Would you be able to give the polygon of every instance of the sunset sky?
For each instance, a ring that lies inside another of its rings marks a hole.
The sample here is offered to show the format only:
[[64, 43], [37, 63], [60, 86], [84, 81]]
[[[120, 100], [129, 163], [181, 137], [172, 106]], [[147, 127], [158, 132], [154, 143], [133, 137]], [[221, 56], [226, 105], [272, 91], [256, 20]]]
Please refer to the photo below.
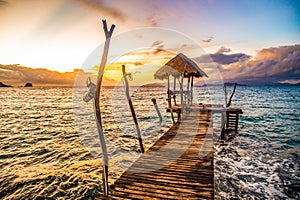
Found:
[[[241, 77], [245, 75], [239, 68], [244, 67], [247, 73], [258, 72], [249, 70], [257, 67], [257, 63], [267, 60], [273, 59], [273, 65], [276, 69], [270, 67], [270, 63], [263, 63], [267, 68], [260, 68], [261, 72], [265, 69], [273, 69], [264, 75], [276, 79], [276, 73], [282, 73], [282, 61], [290, 60], [283, 66], [288, 66], [288, 70], [284, 70], [286, 78], [277, 80], [283, 82], [297, 82], [300, 78], [299, 66], [300, 60], [300, 48], [296, 45], [300, 43], [300, 1], [245, 1], [189, 0], [185, 1], [173, 0], [113, 0], [47, 0], [43, 1], [37, 0], [0, 0], [0, 64], [4, 65], [15, 64], [32, 68], [44, 68], [61, 72], [72, 71], [76, 68], [81, 68], [84, 62], [95, 49], [104, 42], [104, 36], [100, 19], [107, 19], [109, 25], [113, 23], [117, 26], [113, 35], [117, 37], [139, 28], [150, 27], [160, 27], [180, 32], [197, 43], [206, 53], [220, 60], [220, 67], [224, 74], [231, 75], [228, 70], [233, 71]], [[166, 44], [163, 37], [161, 42], [155, 39], [147, 41], [150, 48], [154, 44], [163, 48]], [[232, 62], [227, 60], [233, 57], [240, 60]], [[4, 67], [1, 72], [0, 65], [0, 74], [9, 69]], [[201, 60], [201, 54], [194, 56]], [[131, 61], [123, 57], [123, 61]], [[110, 50], [112, 54], [117, 52]], [[121, 44], [127, 45], [125, 41]]]

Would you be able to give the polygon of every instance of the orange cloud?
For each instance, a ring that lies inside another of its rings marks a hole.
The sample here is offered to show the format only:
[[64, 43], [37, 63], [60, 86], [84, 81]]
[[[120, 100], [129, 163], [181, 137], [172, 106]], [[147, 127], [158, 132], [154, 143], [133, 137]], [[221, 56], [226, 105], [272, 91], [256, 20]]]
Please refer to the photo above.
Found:
[[[127, 20], [126, 19], [126, 16], [121, 10], [111, 6], [107, 4], [108, 3], [102, 0], [77, 0], [75, 1], [79, 3], [79, 5], [96, 10], [101, 13], [105, 13], [107, 16], [111, 16], [119, 19], [123, 21]], [[112, 4], [110, 5], [115, 5], [113, 4]]]
[[33, 83], [36, 86], [57, 85], [72, 86], [79, 71], [80, 72], [84, 73], [87, 77], [88, 76], [92, 74], [84, 72], [82, 70], [76, 69], [72, 72], [68, 72], [62, 73], [56, 71], [52, 71], [47, 69], [40, 69], [42, 68], [37, 69], [21, 66], [17, 64], [11, 65], [1, 65], [0, 63], [0, 81], [4, 83], [16, 86], [24, 85], [27, 82]]

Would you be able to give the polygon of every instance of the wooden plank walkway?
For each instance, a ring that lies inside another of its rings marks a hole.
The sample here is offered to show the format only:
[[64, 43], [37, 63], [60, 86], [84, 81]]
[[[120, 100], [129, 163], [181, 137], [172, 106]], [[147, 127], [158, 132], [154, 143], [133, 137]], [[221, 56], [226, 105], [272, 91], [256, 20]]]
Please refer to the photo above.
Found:
[[108, 199], [213, 199], [214, 194], [213, 167], [213, 146], [212, 129], [211, 125], [212, 115], [210, 111], [200, 111], [198, 106], [192, 108], [189, 113], [183, 115], [181, 121], [176, 123], [144, 154], [116, 181], [112, 187], [113, 190]]

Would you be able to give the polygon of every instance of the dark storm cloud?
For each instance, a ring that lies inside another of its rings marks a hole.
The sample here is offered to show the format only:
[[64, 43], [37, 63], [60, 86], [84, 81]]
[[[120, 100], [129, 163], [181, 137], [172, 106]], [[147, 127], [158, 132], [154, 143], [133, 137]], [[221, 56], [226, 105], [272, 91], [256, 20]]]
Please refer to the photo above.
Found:
[[222, 47], [214, 54], [203, 55], [194, 59], [197, 63], [203, 65], [205, 69], [207, 66], [214, 65], [221, 73], [225, 81], [235, 80], [239, 82], [243, 82], [251, 84], [255, 83], [257, 84], [261, 83], [280, 82], [286, 81], [287, 83], [290, 79], [293, 82], [300, 82], [300, 45], [294, 45], [290, 46], [282, 46], [262, 49], [258, 51], [256, 56], [252, 58], [250, 56], [243, 53], [227, 54], [223, 54], [232, 51], [228, 48]]
[[216, 53], [213, 54], [203, 55], [199, 57], [195, 58], [196, 62], [201, 63], [207, 63], [214, 62], [218, 64], [225, 65], [231, 64], [236, 62], [240, 62], [246, 60], [250, 58], [250, 56], [243, 53], [227, 54], [223, 54], [231, 51], [231, 49], [230, 48], [222, 47], [218, 49]]
[[7, 3], [8, 2], [4, 0], [0, 0], [0, 7], [6, 5]]
[[237, 79], [244, 80], [242, 79], [252, 80], [256, 80], [278, 82], [288, 80], [300, 80], [300, 45], [295, 45], [291, 46], [284, 46], [268, 48], [260, 50], [254, 58], [231, 64], [224, 72], [224, 77], [231, 79]]

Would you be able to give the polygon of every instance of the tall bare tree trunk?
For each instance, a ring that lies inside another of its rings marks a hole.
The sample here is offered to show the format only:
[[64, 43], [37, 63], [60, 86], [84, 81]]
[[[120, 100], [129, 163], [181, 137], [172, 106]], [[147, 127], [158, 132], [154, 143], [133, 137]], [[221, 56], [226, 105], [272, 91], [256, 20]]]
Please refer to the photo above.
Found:
[[106, 21], [107, 20], [102, 20], [104, 32], [106, 37], [103, 54], [102, 53], [102, 58], [99, 69], [98, 74], [96, 88], [94, 102], [94, 106], [96, 119], [96, 123], [100, 141], [101, 146], [103, 155], [103, 177], [102, 175], [103, 183], [103, 189], [104, 195], [108, 195], [108, 158], [107, 149], [105, 141], [105, 139], [102, 127], [102, 123], [100, 107], [100, 101], [101, 87], [104, 70], [107, 60], [108, 53], [110, 41], [115, 25], [113, 24], [108, 32]]

